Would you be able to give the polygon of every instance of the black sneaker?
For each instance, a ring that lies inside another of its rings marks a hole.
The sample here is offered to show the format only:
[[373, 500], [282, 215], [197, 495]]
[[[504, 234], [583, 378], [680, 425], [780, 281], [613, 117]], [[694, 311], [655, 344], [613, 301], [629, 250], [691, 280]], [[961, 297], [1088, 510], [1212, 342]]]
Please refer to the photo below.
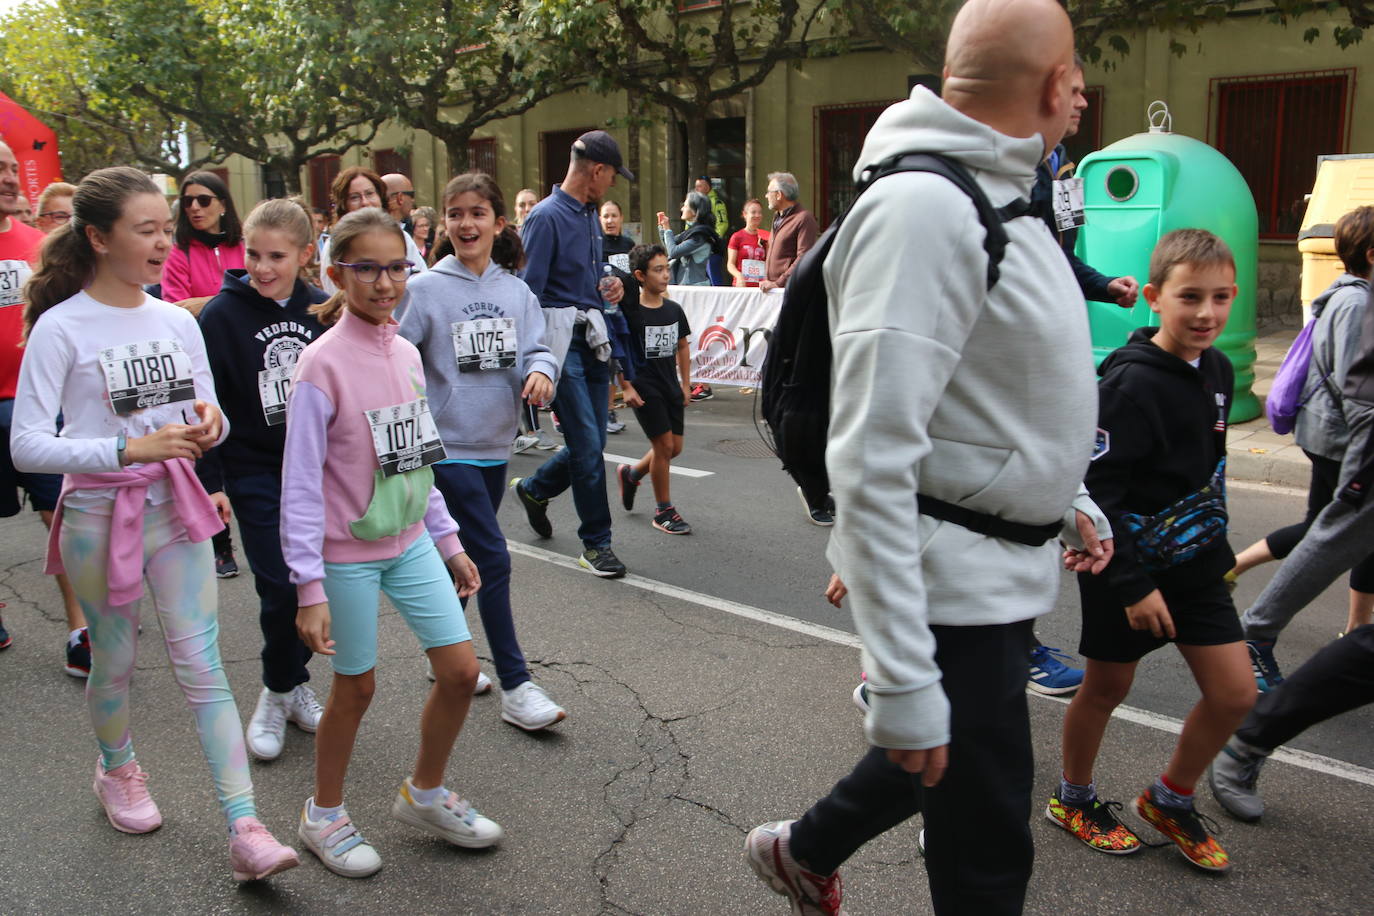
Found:
[[617, 466], [616, 472], [622, 504], [626, 511], [632, 511], [639, 483], [631, 477], [631, 466], [627, 464], [622, 464]]
[[77, 643], [68, 645], [66, 649], [66, 661], [64, 667], [65, 673], [75, 678], [88, 678], [90, 674], [91, 662], [91, 653], [90, 642], [87, 628], [83, 627], [80, 631]]
[[235, 578], [239, 575], [239, 569], [231, 549], [215, 554], [215, 562], [216, 576], [221, 579]]
[[534, 497], [522, 486], [522, 482], [525, 478], [516, 477], [511, 479], [509, 486], [514, 490], [527, 516], [527, 520], [534, 532], [542, 538], [551, 538], [553, 531], [553, 527], [547, 515], [548, 500], [541, 500]]
[[677, 535], [683, 535], [690, 534], [692, 530], [690, 525], [686, 523], [674, 507], [670, 507], [656, 512], [652, 523], [655, 528], [666, 533]]
[[606, 578], [618, 578], [626, 575], [627, 569], [609, 547], [599, 548], [587, 548], [578, 560], [578, 565], [595, 575]]
[[830, 527], [834, 525], [833, 504], [828, 500], [825, 508], [812, 508], [808, 502], [802, 488], [798, 486], [797, 491], [811, 523], [821, 527]]

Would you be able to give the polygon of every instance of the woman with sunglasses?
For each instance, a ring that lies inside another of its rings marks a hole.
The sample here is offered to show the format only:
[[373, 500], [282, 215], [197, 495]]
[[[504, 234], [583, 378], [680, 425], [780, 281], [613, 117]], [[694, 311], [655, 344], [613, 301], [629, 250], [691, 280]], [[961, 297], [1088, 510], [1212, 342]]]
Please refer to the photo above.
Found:
[[[198, 171], [187, 176], [182, 183], [172, 249], [163, 265], [161, 298], [182, 307], [198, 318], [206, 303], [220, 293], [226, 270], [246, 268], [241, 223], [224, 181], [214, 172]], [[229, 524], [229, 503], [221, 492], [212, 497], [226, 526], [212, 537], [216, 574], [220, 578], [233, 578], [239, 574]]]
[[220, 291], [225, 270], [245, 268], [241, 224], [227, 187], [222, 179], [212, 171], [192, 172], [183, 180], [174, 238], [174, 246], [163, 267], [161, 299], [180, 305], [197, 317], [207, 301]]
[[[336, 222], [347, 214], [365, 208], [374, 207], [385, 211], [389, 193], [380, 176], [372, 170], [359, 166], [353, 166], [342, 170], [331, 185], [331, 195]], [[329, 271], [331, 232], [320, 233], [318, 240], [318, 257], [321, 288], [331, 295], [339, 291]], [[407, 250], [406, 257], [412, 264], [412, 275], [424, 272], [427, 268], [427, 262], [409, 233], [403, 233]], [[402, 316], [398, 310], [397, 320]]]

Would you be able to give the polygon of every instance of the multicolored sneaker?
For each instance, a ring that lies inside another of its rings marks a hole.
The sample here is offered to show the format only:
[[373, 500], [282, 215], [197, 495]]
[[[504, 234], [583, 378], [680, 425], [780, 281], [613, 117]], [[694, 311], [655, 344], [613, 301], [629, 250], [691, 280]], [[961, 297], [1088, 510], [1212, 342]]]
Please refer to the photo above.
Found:
[[1114, 812], [1124, 808], [1120, 802], [1110, 801], [1104, 802], [1095, 798], [1086, 807], [1062, 801], [1056, 796], [1051, 796], [1045, 811], [1046, 816], [1049, 820], [1075, 836], [1092, 849], [1111, 855], [1124, 855], [1136, 852], [1143, 848], [1141, 841], [1131, 830], [1121, 823]]
[[821, 876], [805, 870], [792, 857], [790, 851], [790, 832], [794, 819], [763, 824], [751, 830], [746, 839], [745, 857], [754, 873], [776, 893], [788, 898], [793, 916], [844, 916], [842, 909], [842, 882], [838, 871], [828, 876]]
[[87, 627], [83, 627], [79, 629], [76, 642], [68, 642], [65, 652], [66, 658], [64, 666], [64, 672], [72, 677], [81, 678], [89, 678], [91, 666], [91, 646]]
[[1151, 785], [1135, 800], [1135, 810], [1140, 817], [1175, 843], [1189, 862], [1205, 870], [1223, 872], [1231, 867], [1229, 856], [1222, 848], [1212, 834], [1220, 831], [1215, 822], [1194, 809], [1162, 805], [1156, 799]]
[[502, 828], [494, 821], [484, 816], [465, 799], [448, 790], [442, 797], [427, 805], [417, 803], [411, 795], [413, 785], [408, 777], [403, 783], [394, 800], [392, 811], [394, 817], [401, 822], [464, 848], [485, 848], [496, 844], [505, 837]]
[[1267, 692], [1282, 683], [1284, 678], [1273, 652], [1275, 640], [1247, 640], [1246, 643], [1250, 656], [1253, 674], [1255, 678], [1258, 691], [1262, 693]]
[[[3, 617], [0, 617], [0, 650], [8, 648], [12, 643], [12, 638], [4, 626], [3, 621]], [[6, 606], [4, 603], [0, 603], [0, 609]]]

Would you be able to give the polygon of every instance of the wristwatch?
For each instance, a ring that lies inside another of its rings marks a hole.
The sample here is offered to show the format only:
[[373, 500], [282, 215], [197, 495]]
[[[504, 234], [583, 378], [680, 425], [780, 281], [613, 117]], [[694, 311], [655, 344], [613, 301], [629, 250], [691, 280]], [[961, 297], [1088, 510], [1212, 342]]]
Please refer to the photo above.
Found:
[[122, 431], [118, 434], [116, 445], [117, 459], [120, 467], [126, 466], [128, 462], [126, 453], [127, 445], [127, 440], [126, 433]]

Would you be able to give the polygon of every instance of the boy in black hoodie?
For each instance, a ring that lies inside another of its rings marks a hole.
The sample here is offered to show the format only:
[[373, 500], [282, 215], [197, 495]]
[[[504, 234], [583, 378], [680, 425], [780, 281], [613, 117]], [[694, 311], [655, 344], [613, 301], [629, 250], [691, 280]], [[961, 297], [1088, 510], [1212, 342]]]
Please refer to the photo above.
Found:
[[1193, 789], [1207, 766], [1254, 703], [1255, 691], [1241, 629], [1224, 577], [1235, 559], [1226, 538], [1224, 474], [1226, 420], [1233, 392], [1233, 370], [1227, 358], [1211, 346], [1224, 328], [1236, 292], [1234, 258], [1225, 243], [1207, 231], [1189, 229], [1165, 234], [1153, 252], [1145, 295], [1161, 326], [1140, 329], [1099, 368], [1099, 427], [1095, 452], [1084, 482], [1115, 531], [1115, 552], [1101, 576], [1090, 575], [1088, 558], [1076, 551], [1066, 552], [1066, 567], [1078, 572], [1083, 624], [1079, 651], [1087, 660], [1085, 679], [1066, 713], [1062, 739], [1064, 767], [1059, 790], [1051, 797], [1045, 816], [1096, 850], [1117, 855], [1138, 851], [1142, 842], [1112, 814], [1120, 803], [1098, 801], [1092, 778], [1093, 765], [1112, 711], [1127, 697], [1139, 659], [1168, 642], [1176, 642], [1203, 694], [1186, 721], [1173, 755], [1163, 773], [1135, 800], [1136, 813], [1175, 843], [1191, 863], [1207, 870], [1226, 871], [1231, 862], [1193, 806]]
[[286, 402], [297, 357], [324, 330], [310, 308], [328, 297], [299, 277], [311, 254], [311, 221], [303, 208], [287, 200], [269, 200], [257, 205], [244, 224], [246, 268], [225, 271], [220, 293], [209, 301], [199, 317], [207, 356], [231, 431], [227, 439], [198, 463], [197, 471], [210, 497], [220, 505], [226, 494], [235, 514], [261, 605], [263, 688], [246, 732], [248, 750], [256, 759], [272, 760], [281, 754], [288, 720], [313, 734], [322, 711], [308, 684], [311, 653], [296, 632], [297, 593], [282, 555], [279, 528], [282, 460], [285, 438]]

